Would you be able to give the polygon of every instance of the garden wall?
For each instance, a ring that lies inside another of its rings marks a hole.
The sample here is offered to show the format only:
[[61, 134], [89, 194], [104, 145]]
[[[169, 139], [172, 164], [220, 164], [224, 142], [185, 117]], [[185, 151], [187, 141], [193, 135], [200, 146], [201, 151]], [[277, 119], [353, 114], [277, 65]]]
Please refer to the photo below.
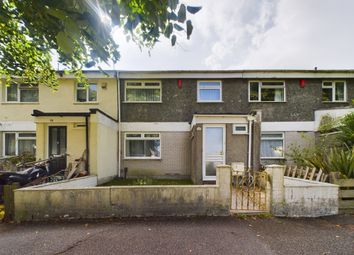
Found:
[[80, 187], [71, 188], [62, 184], [38, 188], [33, 187], [15, 190], [14, 200], [15, 202], [15, 221], [45, 220], [63, 218], [67, 219], [119, 217], [134, 216], [181, 216], [204, 215], [214, 215], [221, 216], [230, 214], [231, 181], [231, 174], [230, 167], [224, 166], [220, 166], [217, 170], [217, 180], [216, 185], [192, 185], [170, 186], [123, 186], [101, 187], [89, 187], [87, 183]]

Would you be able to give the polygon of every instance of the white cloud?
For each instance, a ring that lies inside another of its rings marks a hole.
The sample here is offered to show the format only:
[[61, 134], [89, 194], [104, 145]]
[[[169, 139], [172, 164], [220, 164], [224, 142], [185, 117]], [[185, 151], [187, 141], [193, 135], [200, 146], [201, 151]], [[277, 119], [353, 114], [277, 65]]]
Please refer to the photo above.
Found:
[[127, 43], [122, 35], [118, 39], [120, 45], [121, 61], [113, 67], [123, 70], [161, 70], [178, 69], [182, 70], [191, 69], [241, 69], [264, 68], [312, 68], [316, 65], [320, 68], [354, 68], [354, 32], [352, 34], [354, 1], [350, 0], [294, 0], [199, 0], [185, 1], [189, 5], [202, 5], [203, 9], [191, 17], [194, 25], [194, 29], [191, 40], [187, 40], [183, 34], [178, 38], [178, 47], [172, 47], [169, 41], [162, 38], [149, 55], [146, 49], [140, 50], [133, 42]]

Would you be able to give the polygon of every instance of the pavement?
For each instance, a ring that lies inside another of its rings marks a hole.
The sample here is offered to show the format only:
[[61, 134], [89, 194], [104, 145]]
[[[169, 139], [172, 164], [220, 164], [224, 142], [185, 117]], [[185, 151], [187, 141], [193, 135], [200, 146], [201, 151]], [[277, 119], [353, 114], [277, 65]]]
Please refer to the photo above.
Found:
[[0, 224], [0, 254], [138, 254], [253, 254], [309, 254], [313, 255], [336, 254], [354, 254], [354, 216], [345, 215], [312, 219], [296, 219], [252, 216], [244, 217], [182, 217], [117, 219], [113, 220], [94, 221], [59, 222], [37, 223], [4, 223]]

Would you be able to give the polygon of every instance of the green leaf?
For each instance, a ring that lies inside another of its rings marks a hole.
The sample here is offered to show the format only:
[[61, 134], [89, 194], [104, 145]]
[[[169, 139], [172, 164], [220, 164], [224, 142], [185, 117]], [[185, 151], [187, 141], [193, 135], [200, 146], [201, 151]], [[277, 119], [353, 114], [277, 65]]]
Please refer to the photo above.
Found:
[[169, 12], [171, 13], [168, 13], [168, 19], [170, 20], [177, 21], [178, 20], [178, 16], [173, 12]]
[[171, 38], [171, 43], [173, 47], [176, 43], [177, 38], [176, 35], [173, 35]]
[[183, 4], [181, 4], [181, 5], [178, 12], [178, 22], [183, 23], [185, 22], [186, 18], [186, 6]]
[[173, 27], [172, 23], [169, 23], [166, 28], [165, 33], [164, 32], [165, 37], [170, 38], [171, 35], [173, 31]]
[[64, 52], [68, 54], [72, 54], [74, 50], [74, 45], [72, 41], [67, 35], [65, 32], [61, 31], [56, 35], [56, 40], [60, 49]]
[[189, 20], [186, 22], [187, 28], [187, 39], [190, 39], [190, 35], [191, 35], [193, 30], [193, 26], [191, 20]]
[[197, 7], [193, 6], [187, 6], [187, 11], [192, 14], [194, 14], [200, 11], [202, 8], [201, 6]]

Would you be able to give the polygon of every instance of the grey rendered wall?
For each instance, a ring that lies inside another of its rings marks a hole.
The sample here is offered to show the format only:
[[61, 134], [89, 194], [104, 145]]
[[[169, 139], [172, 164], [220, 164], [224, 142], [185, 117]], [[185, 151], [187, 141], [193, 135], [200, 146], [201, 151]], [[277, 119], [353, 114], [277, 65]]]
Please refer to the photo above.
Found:
[[[177, 79], [162, 79], [162, 103], [158, 103], [150, 104], [146, 103], [122, 103], [122, 121], [131, 122], [157, 122], [180, 121], [191, 121], [194, 113], [248, 113], [252, 110], [262, 109], [262, 121], [314, 121], [314, 116], [313, 111], [316, 109], [323, 109], [346, 106], [350, 105], [350, 99], [354, 97], [354, 79], [347, 79], [347, 103], [321, 103], [322, 83], [322, 79], [306, 79], [306, 84], [305, 88], [300, 88], [299, 83], [299, 79], [285, 79], [286, 85], [286, 96], [287, 102], [279, 103], [266, 103], [248, 102], [248, 79], [226, 79], [222, 80], [222, 89], [223, 103], [197, 103], [197, 79], [183, 79], [181, 90], [177, 85]], [[124, 80], [121, 80], [121, 98], [123, 102], [124, 98]]]
[[202, 156], [203, 150], [202, 152], [203, 137], [202, 124], [198, 124], [193, 127], [193, 128], [191, 132], [191, 157], [190, 164], [191, 174], [191, 178], [194, 184], [201, 184], [203, 183], [202, 176]]
[[238, 135], [232, 134], [232, 124], [227, 124], [226, 127], [226, 164], [230, 166], [232, 162], [244, 162], [245, 166], [247, 166], [248, 139], [248, 135]]
[[[141, 176], [151, 176], [169, 178], [167, 177], [180, 178], [189, 178], [191, 174], [190, 167], [190, 132], [160, 132], [161, 136], [161, 159], [124, 159], [124, 139], [122, 139], [122, 151], [123, 167], [128, 167], [128, 177]], [[122, 137], [124, 137], [124, 133], [122, 133]]]

